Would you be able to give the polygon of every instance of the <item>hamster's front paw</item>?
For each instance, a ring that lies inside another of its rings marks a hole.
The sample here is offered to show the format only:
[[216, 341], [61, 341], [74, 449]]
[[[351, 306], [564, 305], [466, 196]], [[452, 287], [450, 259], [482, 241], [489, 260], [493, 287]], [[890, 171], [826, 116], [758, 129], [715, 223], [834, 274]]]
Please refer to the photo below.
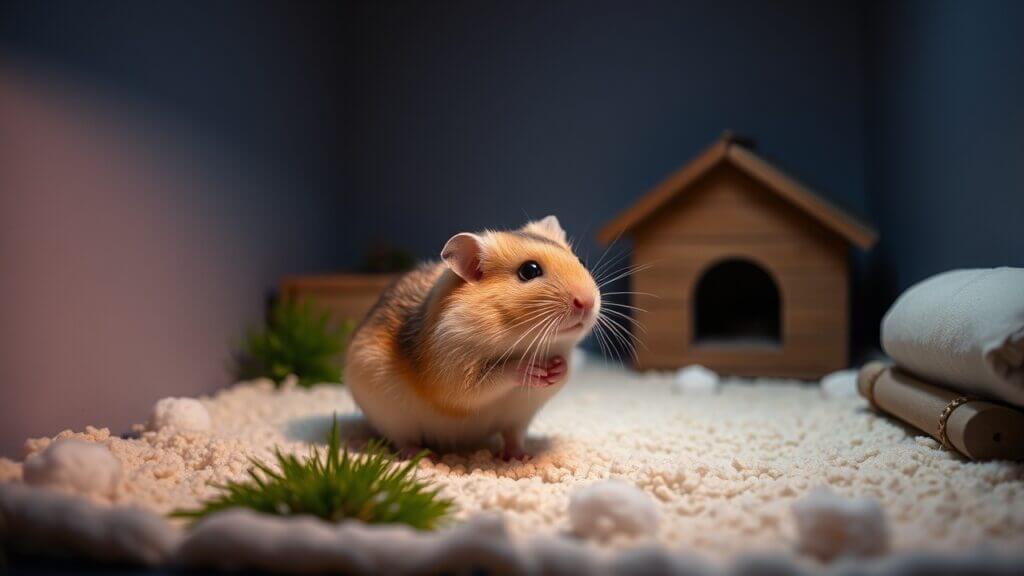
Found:
[[524, 386], [541, 388], [553, 385], [561, 381], [565, 376], [567, 368], [564, 358], [560, 356], [556, 356], [543, 363], [535, 363], [527, 366], [520, 371], [520, 377]]

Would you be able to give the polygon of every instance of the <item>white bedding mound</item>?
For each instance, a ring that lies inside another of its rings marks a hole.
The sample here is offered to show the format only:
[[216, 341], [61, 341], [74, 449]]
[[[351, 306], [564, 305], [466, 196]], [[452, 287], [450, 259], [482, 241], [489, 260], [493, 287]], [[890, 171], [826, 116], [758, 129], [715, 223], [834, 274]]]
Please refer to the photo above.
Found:
[[30, 455], [23, 464], [22, 473], [25, 484], [44, 486], [74, 494], [95, 494], [108, 497], [115, 495], [121, 476], [121, 463], [104, 445], [75, 439], [66, 439], [51, 443], [45, 450]]
[[612, 479], [600, 481], [575, 490], [569, 498], [568, 513], [573, 534], [589, 540], [604, 542], [619, 538], [641, 539], [655, 536], [657, 532], [659, 510], [649, 495], [632, 484], [621, 480]]
[[844, 498], [836, 495], [828, 488], [820, 487], [813, 490], [793, 505], [793, 511], [796, 522], [800, 551], [827, 562], [840, 557], [862, 558], [883, 555], [888, 549], [889, 532], [884, 512], [878, 501], [872, 498]]
[[[724, 380], [718, 395], [674, 395], [672, 374], [644, 376], [587, 364], [537, 418], [527, 445], [536, 455], [530, 463], [503, 462], [482, 451], [422, 462], [420, 476], [437, 481], [460, 508], [454, 526], [428, 535], [400, 527], [369, 527], [351, 523], [333, 526], [307, 518], [278, 519], [237, 510], [212, 517], [189, 532], [161, 517], [172, 509], [193, 507], [217, 491], [212, 485], [244, 476], [250, 456], [270, 460], [274, 446], [299, 454], [324, 440], [336, 412], [345, 438], [360, 446], [370, 435], [345, 388], [325, 386], [304, 390], [290, 386], [276, 392], [268, 382], [241, 384], [200, 400], [211, 418], [209, 431], [139, 428], [139, 439], [118, 439], [102, 428], [57, 435], [105, 445], [121, 463], [121, 479], [112, 495], [84, 494], [77, 498], [22, 484], [22, 464], [0, 459], [0, 533], [38, 535], [82, 554], [152, 563], [169, 561], [224, 566], [229, 564], [298, 571], [319, 568], [403, 572], [470, 565], [500, 567], [502, 573], [573, 573], [589, 568], [610, 573], [667, 570], [702, 573], [724, 563], [743, 573], [782, 564], [788, 571], [815, 565], [801, 550], [792, 505], [817, 486], [828, 486], [838, 496], [876, 498], [888, 519], [892, 556], [875, 561], [879, 570], [909, 570], [929, 557], [906, 559], [907, 551], [958, 553], [961, 562], [982, 562], [992, 569], [1020, 568], [1024, 543], [1024, 464], [968, 462], [894, 423], [868, 412], [861, 398], [823, 399], [817, 387], [788, 382]], [[658, 514], [654, 538], [585, 539], [572, 534], [568, 510], [572, 493], [610, 477], [643, 490]], [[52, 438], [27, 441], [28, 453], [45, 451]], [[124, 531], [125, 522], [136, 527], [131, 535]], [[985, 555], [964, 555], [983, 547]]]
[[178, 398], [170, 397], [159, 400], [154, 406], [148, 425], [149, 429], [154, 430], [170, 427], [176, 428], [181, 430], [206, 431], [210, 429], [211, 423], [208, 411], [199, 400], [192, 398]]
[[708, 394], [717, 392], [721, 381], [720, 376], [713, 371], [703, 366], [695, 364], [678, 369], [675, 376], [674, 391], [680, 394]]

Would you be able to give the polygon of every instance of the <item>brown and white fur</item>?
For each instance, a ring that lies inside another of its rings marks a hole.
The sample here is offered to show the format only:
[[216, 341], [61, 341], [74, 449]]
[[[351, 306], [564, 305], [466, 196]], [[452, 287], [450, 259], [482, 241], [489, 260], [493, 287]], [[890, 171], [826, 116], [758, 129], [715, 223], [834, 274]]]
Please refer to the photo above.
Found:
[[[504, 458], [523, 458], [526, 430], [537, 411], [562, 388], [568, 375], [571, 350], [593, 327], [601, 307], [601, 296], [595, 281], [573, 252], [556, 217], [550, 216], [515, 230], [456, 234], [444, 245], [440, 262], [424, 264], [403, 276], [385, 292], [354, 335], [347, 356], [345, 379], [355, 400], [373, 427], [406, 454], [425, 448], [443, 451], [479, 447], [499, 433], [504, 441]], [[531, 260], [539, 265], [542, 275], [524, 281], [519, 271]]]

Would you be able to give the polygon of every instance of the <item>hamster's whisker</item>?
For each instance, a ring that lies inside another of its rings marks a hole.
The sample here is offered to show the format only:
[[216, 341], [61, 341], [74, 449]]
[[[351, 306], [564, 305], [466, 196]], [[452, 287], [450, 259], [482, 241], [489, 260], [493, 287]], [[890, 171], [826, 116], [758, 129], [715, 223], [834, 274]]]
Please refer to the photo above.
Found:
[[[549, 351], [550, 338], [557, 332], [564, 322], [567, 313], [564, 313], [554, 318], [554, 320], [545, 331], [536, 349], [534, 358], [531, 359], [531, 363], [537, 358], [536, 354], [540, 354], [541, 359], [545, 358]], [[541, 354], [542, 347], [545, 351]]]
[[624, 250], [619, 252], [607, 261], [592, 275], [596, 278], [603, 274], [607, 273], [608, 271], [621, 264], [629, 257], [630, 251]]
[[610, 302], [602, 302], [601, 306], [603, 311], [605, 306], [611, 306], [633, 310], [643, 312], [649, 312], [648, 310], [638, 307], [630, 305], [620, 303]]
[[617, 295], [638, 295], [647, 296], [660, 299], [661, 297], [655, 294], [650, 293], [646, 292], [632, 291], [617, 291], [615, 292], [604, 292], [600, 295], [604, 296]]
[[[542, 356], [545, 359], [550, 357], [550, 349], [552, 337], [557, 331], [557, 327], [554, 331], [547, 335], [545, 346], [545, 350]], [[563, 313], [563, 314], [556, 325], [556, 327], [561, 325], [565, 318], [567, 313]]]
[[626, 251], [622, 251], [603, 263], [601, 266], [597, 267], [592, 273], [592, 277], [598, 279], [621, 264], [627, 258], [629, 253]]
[[[609, 253], [619, 240], [621, 238], [623, 231], [620, 231], [609, 245], [606, 247], [601, 256], [595, 264], [594, 267], [597, 268]], [[592, 272], [592, 277], [594, 274]]]
[[607, 316], [599, 315], [597, 318], [597, 323], [605, 327], [607, 331], [606, 333], [612, 338], [614, 343], [621, 344], [622, 342], [622, 336], [612, 325]]
[[495, 335], [499, 335], [540, 317], [555, 311], [555, 307], [550, 305], [545, 306], [545, 307], [529, 311], [526, 317], [518, 320], [515, 322], [503, 328]]
[[644, 263], [646, 264], [627, 266], [619, 269], [606, 275], [597, 282], [599, 288], [617, 280], [627, 277], [641, 271], [646, 270], [654, 266], [654, 263]]
[[607, 339], [608, 340], [609, 348], [612, 352], [615, 360], [624, 365], [625, 364], [625, 360], [622, 355], [617, 334], [615, 334], [608, 328], [604, 322], [599, 319], [596, 325], [597, 326], [601, 327], [602, 331]]
[[606, 343], [609, 354], [607, 358], [611, 361], [617, 361], [620, 365], [624, 365], [624, 360], [619, 349], [615, 344], [609, 333], [607, 328], [600, 323], [595, 324], [598, 326], [603, 337]]
[[556, 309], [552, 307], [547, 310], [542, 315], [530, 329], [526, 331], [511, 345], [506, 353], [507, 354], [514, 352], [515, 347], [535, 330], [538, 330], [537, 335], [540, 333], [550, 320], [554, 314]]
[[625, 269], [613, 277], [608, 279], [603, 279], [598, 284], [599, 289], [607, 284], [632, 275], [638, 272], [649, 269], [655, 266], [655, 262], [634, 266]]
[[600, 286], [608, 279], [618, 274], [630, 269], [633, 265], [627, 263], [626, 265], [611, 267], [602, 272], [600, 275], [594, 277], [595, 283]]
[[629, 322], [634, 326], [643, 331], [646, 332], [646, 328], [643, 324], [629, 316], [617, 310], [607, 309], [602, 309], [601, 314], [610, 313], [608, 314], [613, 314], [624, 319]]
[[533, 356], [530, 356], [530, 351], [534, 344], [540, 336], [548, 331], [551, 327], [557, 323], [558, 318], [553, 316], [548, 321], [543, 330], [532, 340], [523, 357], [517, 365], [522, 365], [522, 361], [529, 357], [530, 357], [530, 361], [524, 367], [521, 384], [526, 385], [527, 381], [527, 372], [533, 364], [536, 352]]
[[495, 333], [491, 338], [495, 338], [504, 334], [514, 328], [552, 312], [556, 309], [555, 307], [550, 305], [542, 309], [533, 311], [527, 318], [519, 320]]
[[[516, 346], [524, 339], [535, 330], [543, 326], [548, 319], [547, 316], [536, 321], [536, 323], [523, 333], [516, 341], [512, 343], [504, 353], [500, 356], [498, 358], [493, 365], [484, 376], [485, 378], [496, 366], [502, 366], [505, 364], [504, 360], [512, 354]], [[482, 376], [481, 381], [484, 380]]]
[[560, 316], [553, 318], [544, 331], [542, 337], [530, 358], [530, 361], [527, 367], [534, 365], [538, 355], [545, 341], [556, 328], [561, 324], [565, 317], [564, 313]]
[[[556, 323], [559, 318], [552, 314], [547, 320], [544, 326], [530, 342], [525, 351], [520, 361], [525, 360], [529, 356], [531, 348], [540, 340], [550, 327]], [[525, 366], [529, 367], [532, 363], [532, 361]]]
[[622, 360], [621, 356], [611, 340], [604, 325], [598, 320], [595, 326], [595, 334], [599, 337], [601, 341], [605, 342], [606, 347], [605, 351], [605, 355], [608, 360], [615, 360], [622, 364]]
[[[646, 348], [646, 346], [643, 341], [638, 338], [629, 330], [618, 321], [615, 319], [610, 317], [604, 316], [604, 320], [609, 323], [611, 327], [617, 329], [616, 331], [630, 344], [638, 342]], [[637, 326], [645, 331], [647, 330], [637, 322]]]
[[608, 317], [598, 315], [599, 322], [607, 325], [610, 331], [615, 334], [619, 342], [630, 351], [635, 360], [638, 360], [638, 352], [636, 347], [633, 342], [636, 338], [619, 323]]
[[620, 274], [629, 275], [641, 270], [645, 270], [649, 268], [662, 263], [663, 259], [659, 259], [642, 264], [628, 264], [621, 266], [616, 269], [607, 271], [599, 279], [595, 280], [599, 285], [603, 285], [618, 279]]
[[603, 336], [600, 330], [600, 326], [595, 326], [595, 330], [593, 332], [595, 339], [598, 343], [603, 357], [610, 358], [610, 354], [604, 343]]
[[492, 372], [494, 368], [506, 366], [511, 357], [512, 353], [515, 351], [515, 347], [524, 339], [536, 330], [540, 329], [539, 334], [551, 319], [550, 314], [538, 320], [515, 341], [508, 348], [494, 363], [481, 380], [481, 381]]

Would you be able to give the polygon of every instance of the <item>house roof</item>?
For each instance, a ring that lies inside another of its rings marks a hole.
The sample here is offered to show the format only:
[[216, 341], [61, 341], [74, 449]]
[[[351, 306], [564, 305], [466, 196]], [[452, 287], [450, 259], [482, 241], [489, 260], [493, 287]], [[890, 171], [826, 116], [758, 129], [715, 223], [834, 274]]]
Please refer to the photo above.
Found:
[[596, 238], [605, 246], [621, 235], [629, 232], [680, 194], [684, 193], [705, 174], [721, 164], [731, 165], [760, 183], [786, 201], [851, 243], [863, 249], [869, 249], [877, 240], [877, 233], [870, 227], [829, 202], [796, 180], [770, 164], [741, 144], [740, 140], [727, 131], [721, 138], [691, 161], [669, 176], [602, 228]]

